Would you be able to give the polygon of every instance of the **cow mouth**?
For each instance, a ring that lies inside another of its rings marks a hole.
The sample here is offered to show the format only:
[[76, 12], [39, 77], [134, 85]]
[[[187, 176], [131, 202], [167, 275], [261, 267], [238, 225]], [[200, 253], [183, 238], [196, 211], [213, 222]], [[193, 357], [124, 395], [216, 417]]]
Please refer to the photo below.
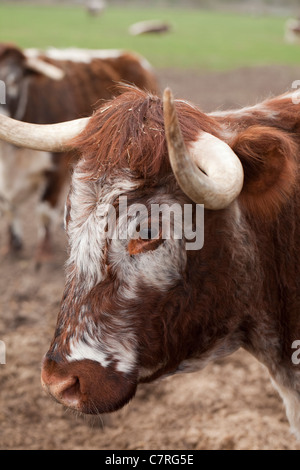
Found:
[[54, 400], [68, 408], [84, 414], [94, 415], [113, 412], [118, 410], [128, 403], [135, 396], [137, 385], [136, 373], [126, 374], [116, 371], [112, 366], [104, 367], [100, 364], [91, 360], [85, 360], [70, 362], [72, 363], [62, 362], [58, 363], [49, 358], [45, 357], [42, 367], [41, 381], [44, 389]]

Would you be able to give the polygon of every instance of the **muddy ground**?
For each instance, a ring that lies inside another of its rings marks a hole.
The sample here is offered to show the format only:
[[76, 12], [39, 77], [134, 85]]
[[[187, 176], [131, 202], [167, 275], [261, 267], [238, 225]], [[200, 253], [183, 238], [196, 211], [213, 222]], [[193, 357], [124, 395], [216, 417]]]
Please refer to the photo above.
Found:
[[[0, 254], [0, 340], [5, 341], [7, 353], [6, 365], [0, 365], [0, 449], [62, 450], [67, 449], [148, 449], [152, 450], [189, 449], [300, 449], [300, 445], [290, 433], [282, 403], [270, 382], [267, 371], [260, 364], [244, 351], [239, 351], [227, 359], [212, 363], [202, 372], [168, 378], [158, 383], [141, 386], [134, 400], [122, 410], [111, 415], [93, 419], [85, 418], [66, 411], [47, 397], [40, 387], [40, 363], [52, 337], [64, 282], [63, 266], [66, 254], [65, 235], [58, 224], [54, 237], [56, 250], [55, 259], [52, 264], [45, 266], [37, 273], [34, 268], [33, 260], [36, 238], [35, 211], [35, 198], [24, 204], [25, 248], [22, 256], [15, 261]], [[180, 72], [175, 70], [160, 71], [161, 86], [171, 86], [177, 96], [192, 100], [207, 111], [255, 103], [267, 96], [290, 89], [292, 82], [300, 77], [300, 68], [262, 67], [221, 73]], [[0, 219], [1, 247], [5, 240], [5, 222]]]

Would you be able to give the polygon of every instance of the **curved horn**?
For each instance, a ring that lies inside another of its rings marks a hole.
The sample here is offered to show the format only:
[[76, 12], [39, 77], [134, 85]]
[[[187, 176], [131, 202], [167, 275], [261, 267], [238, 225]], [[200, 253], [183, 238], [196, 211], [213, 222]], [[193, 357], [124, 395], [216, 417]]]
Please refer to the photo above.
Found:
[[0, 115], [0, 139], [17, 146], [22, 147], [51, 152], [61, 152], [71, 150], [71, 147], [69, 141], [77, 136], [84, 129], [90, 118], [85, 118], [49, 125], [38, 125], [15, 120], [4, 115]]
[[168, 148], [170, 163], [176, 179], [183, 192], [195, 202], [200, 204], [204, 204], [207, 209], [216, 210], [226, 208], [239, 194], [243, 185], [243, 169], [240, 161], [238, 157], [226, 143], [210, 134], [202, 131], [198, 140], [191, 145], [190, 152], [188, 152], [185, 146], [179, 124], [171, 91], [166, 89], [163, 96], [165, 130]]
[[61, 80], [65, 77], [65, 72], [60, 68], [56, 66], [42, 60], [36, 57], [27, 57], [25, 63], [27, 67], [28, 68], [42, 74], [43, 75], [53, 80]]

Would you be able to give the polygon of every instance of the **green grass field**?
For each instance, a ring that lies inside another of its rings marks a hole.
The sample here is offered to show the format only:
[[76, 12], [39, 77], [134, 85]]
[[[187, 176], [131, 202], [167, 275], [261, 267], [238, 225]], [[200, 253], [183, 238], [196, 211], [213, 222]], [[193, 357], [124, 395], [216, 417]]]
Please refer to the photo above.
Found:
[[[258, 17], [208, 11], [186, 9], [128, 8], [109, 7], [103, 16], [91, 19], [81, 7], [14, 5], [4, 3], [0, 5], [0, 42], [15, 42], [24, 47], [68, 47], [73, 46], [87, 48], [121, 48], [132, 49], [146, 56], [155, 67], [169, 67], [222, 70], [245, 66], [280, 64], [299, 64], [300, 46], [284, 44], [284, 25], [287, 18], [271, 17]], [[132, 23], [147, 19], [162, 19], [172, 24], [173, 28], [171, 33], [163, 35], [130, 36], [127, 29]]]

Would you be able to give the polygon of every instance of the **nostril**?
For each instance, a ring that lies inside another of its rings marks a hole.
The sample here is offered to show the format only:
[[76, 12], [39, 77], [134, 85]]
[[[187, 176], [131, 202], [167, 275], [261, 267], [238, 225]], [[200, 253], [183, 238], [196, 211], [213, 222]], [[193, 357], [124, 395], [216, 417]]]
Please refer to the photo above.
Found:
[[97, 362], [90, 360], [73, 361], [67, 362], [65, 359], [58, 362], [46, 355], [42, 363], [41, 378], [42, 386], [55, 400], [69, 408], [88, 414], [105, 413], [119, 409], [127, 403], [134, 395], [136, 391], [137, 385], [136, 375], [129, 376], [114, 370], [114, 367], [106, 368]]
[[69, 406], [72, 405], [76, 405], [80, 400], [80, 394], [81, 396], [80, 389], [80, 382], [78, 377], [72, 377], [72, 383], [70, 382], [64, 390], [63, 389], [60, 396], [60, 400]]
[[47, 391], [57, 400], [67, 406], [71, 406], [77, 408], [80, 402], [80, 381], [78, 376], [72, 376], [64, 377], [59, 374], [51, 374], [50, 376], [43, 370], [42, 377], [42, 382], [43, 388]]

